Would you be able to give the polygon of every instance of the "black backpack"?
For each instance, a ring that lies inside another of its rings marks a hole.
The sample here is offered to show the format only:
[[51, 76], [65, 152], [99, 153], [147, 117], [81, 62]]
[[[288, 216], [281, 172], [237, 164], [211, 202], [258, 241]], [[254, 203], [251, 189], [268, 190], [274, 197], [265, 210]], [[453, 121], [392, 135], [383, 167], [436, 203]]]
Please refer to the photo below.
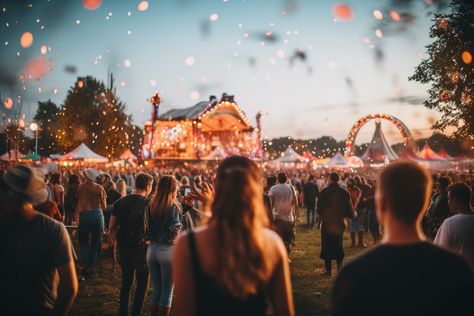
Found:
[[127, 245], [134, 247], [142, 248], [146, 247], [146, 243], [148, 235], [148, 227], [147, 214], [146, 210], [148, 205], [143, 201], [137, 201], [129, 207], [132, 209], [130, 211], [126, 233], [127, 237]]

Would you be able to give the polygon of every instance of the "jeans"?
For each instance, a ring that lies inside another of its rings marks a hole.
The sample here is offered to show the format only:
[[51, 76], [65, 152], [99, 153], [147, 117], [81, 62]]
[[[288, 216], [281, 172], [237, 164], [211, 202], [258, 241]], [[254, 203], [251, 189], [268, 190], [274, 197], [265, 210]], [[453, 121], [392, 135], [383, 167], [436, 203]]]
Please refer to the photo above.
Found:
[[143, 303], [148, 285], [148, 279], [149, 273], [146, 260], [146, 251], [142, 250], [132, 249], [118, 246], [119, 261], [122, 271], [122, 282], [120, 292], [120, 301], [119, 316], [128, 315], [128, 310], [130, 295], [130, 291], [136, 274], [136, 285], [134, 298], [131, 315], [141, 315]]
[[152, 304], [170, 307], [172, 302], [174, 284], [172, 278], [172, 259], [173, 245], [167, 245], [154, 242], [151, 242], [148, 247], [146, 260], [150, 272], [153, 289], [151, 298]]
[[101, 245], [101, 240], [104, 228], [104, 217], [101, 209], [95, 209], [97, 210], [83, 211], [80, 214], [78, 230], [78, 236], [80, 247], [81, 258], [84, 265], [88, 268], [94, 268]]
[[306, 211], [307, 226], [310, 228], [314, 226], [316, 217], [316, 208], [313, 204], [313, 206], [307, 206]]
[[365, 223], [367, 218], [366, 214], [368, 209], [364, 208], [359, 208], [361, 209], [357, 209], [357, 216], [354, 218], [350, 220], [350, 231], [351, 233], [356, 232], [361, 232], [365, 231]]

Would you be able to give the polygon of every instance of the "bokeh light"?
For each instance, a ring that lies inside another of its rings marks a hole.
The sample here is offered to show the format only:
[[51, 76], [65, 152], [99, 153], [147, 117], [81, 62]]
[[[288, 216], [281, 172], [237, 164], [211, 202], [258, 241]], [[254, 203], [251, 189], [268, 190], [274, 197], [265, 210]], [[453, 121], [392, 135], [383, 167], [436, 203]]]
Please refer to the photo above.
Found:
[[352, 9], [348, 4], [342, 3], [338, 3], [334, 5], [333, 6], [332, 11], [335, 18], [336, 18], [341, 21], [349, 21], [352, 19], [353, 15]]
[[398, 21], [400, 20], [400, 16], [398, 12], [393, 10], [392, 9], [389, 14], [392, 20], [394, 21]]
[[463, 51], [461, 55], [462, 59], [465, 64], [471, 64], [472, 62], [472, 54], [468, 51]]
[[23, 48], [27, 48], [31, 46], [33, 43], [33, 34], [30, 32], [25, 32], [21, 35], [20, 42], [20, 43]]
[[88, 10], [95, 10], [99, 8], [102, 2], [102, 0], [83, 0], [83, 7]]
[[140, 11], [145, 11], [149, 8], [149, 4], [148, 1], [142, 1], [137, 5], [137, 9]]
[[10, 110], [11, 108], [12, 110], [13, 105], [13, 101], [12, 99], [8, 97], [9, 98], [7, 98], [4, 100], [4, 104], [5, 108]]
[[374, 18], [378, 20], [382, 20], [383, 18], [383, 13], [379, 10], [374, 10], [373, 13]]

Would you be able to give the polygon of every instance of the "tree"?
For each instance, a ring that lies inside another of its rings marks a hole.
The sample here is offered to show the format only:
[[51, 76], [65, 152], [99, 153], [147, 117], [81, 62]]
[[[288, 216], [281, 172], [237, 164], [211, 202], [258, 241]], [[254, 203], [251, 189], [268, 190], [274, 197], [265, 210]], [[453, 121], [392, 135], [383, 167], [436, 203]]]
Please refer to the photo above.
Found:
[[38, 152], [40, 155], [47, 156], [58, 152], [59, 148], [56, 142], [55, 132], [57, 127], [56, 120], [60, 110], [58, 106], [50, 100], [44, 102], [38, 102], [38, 108], [36, 113], [34, 119], [38, 125]]
[[474, 54], [474, 0], [453, 0], [450, 7], [450, 13], [445, 15], [435, 14], [434, 24], [430, 30], [430, 37], [436, 39], [427, 48], [428, 57], [419, 64], [414, 73], [409, 79], [425, 84], [430, 84], [429, 97], [424, 103], [427, 108], [434, 109], [441, 113], [441, 117], [432, 127], [438, 131], [442, 131], [449, 127], [455, 127], [453, 137], [457, 139], [474, 138], [474, 110], [473, 106], [474, 90], [474, 73], [472, 63], [472, 54]]
[[92, 149], [100, 154], [110, 158], [119, 156], [126, 148], [133, 147], [140, 147], [136, 142], [137, 136], [141, 136], [141, 130], [136, 126], [132, 125], [132, 121], [131, 117], [125, 113], [125, 104], [117, 98], [113, 84], [113, 78], [109, 87], [105, 87], [104, 83], [90, 76], [78, 78], [75, 85], [69, 89], [66, 99], [58, 115], [58, 119], [56, 137], [56, 141], [65, 149], [70, 149], [78, 145], [82, 142], [86, 143]]

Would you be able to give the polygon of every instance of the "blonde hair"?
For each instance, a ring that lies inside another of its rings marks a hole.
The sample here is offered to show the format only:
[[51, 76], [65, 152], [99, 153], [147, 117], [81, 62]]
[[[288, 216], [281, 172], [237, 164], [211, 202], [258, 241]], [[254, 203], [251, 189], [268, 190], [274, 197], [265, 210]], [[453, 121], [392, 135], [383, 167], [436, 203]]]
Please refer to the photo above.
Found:
[[127, 196], [126, 195], [126, 185], [125, 181], [121, 178], [117, 180], [115, 184], [116, 186], [116, 190], [120, 193], [121, 197]]
[[261, 174], [256, 164], [244, 157], [235, 156], [227, 159], [222, 162], [217, 171], [215, 198], [212, 205], [213, 216], [210, 222], [216, 226], [218, 237], [217, 260], [218, 264], [217, 273], [217, 281], [235, 297], [242, 298], [255, 294], [260, 290], [260, 286], [270, 277], [271, 268], [270, 263], [265, 257], [265, 245], [262, 230], [269, 225], [263, 202], [263, 193], [260, 181]]
[[174, 176], [167, 176], [165, 175], [160, 178], [158, 182], [154, 196], [151, 201], [150, 206], [150, 211], [152, 218], [156, 220], [167, 217], [170, 208], [175, 202], [175, 198], [176, 192], [179, 187], [178, 183]]

